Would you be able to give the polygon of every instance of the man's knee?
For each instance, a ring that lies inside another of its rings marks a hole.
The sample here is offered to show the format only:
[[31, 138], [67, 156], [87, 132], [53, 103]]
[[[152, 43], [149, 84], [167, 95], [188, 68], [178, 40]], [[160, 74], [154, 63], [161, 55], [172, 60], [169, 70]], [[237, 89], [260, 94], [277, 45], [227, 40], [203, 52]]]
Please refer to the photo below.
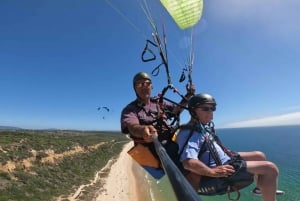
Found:
[[259, 151], [254, 151], [254, 154], [257, 159], [257, 160], [261, 160], [262, 161], [266, 160], [266, 156], [263, 152]]
[[275, 175], [273, 176], [278, 176], [279, 172], [279, 170], [276, 164], [272, 163], [274, 162], [267, 161], [267, 166], [270, 171], [269, 173]]

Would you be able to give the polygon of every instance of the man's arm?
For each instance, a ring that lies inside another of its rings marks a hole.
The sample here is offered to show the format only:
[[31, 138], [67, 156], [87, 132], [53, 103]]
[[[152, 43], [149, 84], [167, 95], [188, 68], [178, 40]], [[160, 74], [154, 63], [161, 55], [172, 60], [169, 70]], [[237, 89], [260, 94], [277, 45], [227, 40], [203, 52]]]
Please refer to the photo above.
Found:
[[234, 168], [230, 165], [224, 165], [218, 166], [211, 168], [206, 165], [201, 161], [197, 159], [187, 159], [183, 161], [183, 167], [188, 170], [196, 174], [205, 176], [214, 177], [227, 177], [231, 175], [235, 172]]
[[142, 138], [145, 142], [152, 142], [152, 134], [157, 133], [157, 130], [151, 125], [142, 125], [133, 123], [129, 123], [128, 122], [127, 127], [131, 136], [138, 138]]
[[187, 86], [187, 89], [186, 87], [187, 92], [186, 94], [178, 104], [180, 104], [175, 107], [174, 106], [173, 114], [177, 115], [181, 113], [183, 111], [183, 107], [185, 107], [188, 103], [189, 99], [192, 97], [195, 92], [195, 86], [191, 85], [193, 86]]

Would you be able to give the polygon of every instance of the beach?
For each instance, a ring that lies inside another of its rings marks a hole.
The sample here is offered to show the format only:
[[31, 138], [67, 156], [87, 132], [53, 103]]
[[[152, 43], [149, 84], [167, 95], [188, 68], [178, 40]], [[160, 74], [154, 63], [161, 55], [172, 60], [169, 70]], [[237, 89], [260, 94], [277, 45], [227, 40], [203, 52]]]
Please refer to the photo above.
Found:
[[127, 201], [138, 201], [142, 200], [145, 201], [149, 201], [153, 200], [152, 197], [151, 190], [148, 186], [148, 180], [146, 176], [145, 177], [146, 173], [143, 168], [136, 163], [127, 152], [133, 146], [133, 142], [128, 142], [124, 147], [122, 151], [117, 159], [111, 166], [108, 176], [104, 179], [103, 177], [104, 183], [103, 187], [97, 192], [96, 201], [120, 201], [118, 200]]
[[139, 200], [148, 201], [153, 201], [153, 192], [151, 187], [149, 187], [150, 181], [145, 170], [136, 162], [135, 162], [127, 152], [133, 147], [133, 141], [125, 144], [121, 152], [117, 158], [111, 158], [103, 168], [96, 173], [94, 179], [90, 183], [79, 186], [75, 192], [69, 195], [64, 195], [60, 196], [55, 200], [58, 201], [67, 200], [72, 201], [79, 200], [82, 194], [86, 191], [88, 187], [93, 187], [98, 189], [92, 193], [94, 197], [90, 200], [97, 201], [141, 201]]
[[127, 201], [138, 201], [138, 198], [136, 188], [135, 176], [132, 170], [133, 166], [133, 162], [131, 158], [126, 152], [134, 145], [130, 142], [125, 145], [116, 162], [112, 165], [109, 173], [107, 178], [105, 178], [103, 189], [100, 190], [99, 195], [97, 195], [96, 201], [114, 201], [118, 200]]

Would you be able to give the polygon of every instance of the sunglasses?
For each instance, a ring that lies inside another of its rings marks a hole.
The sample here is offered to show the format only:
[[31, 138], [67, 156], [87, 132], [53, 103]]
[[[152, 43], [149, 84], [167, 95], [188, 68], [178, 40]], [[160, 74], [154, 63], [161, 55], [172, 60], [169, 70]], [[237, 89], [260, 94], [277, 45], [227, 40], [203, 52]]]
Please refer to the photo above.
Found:
[[196, 107], [199, 108], [203, 111], [216, 111], [216, 107], [211, 107], [204, 106], [200, 107]]
[[135, 86], [138, 87], [148, 87], [153, 83], [150, 81], [146, 81], [142, 82], [139, 82], [135, 83]]

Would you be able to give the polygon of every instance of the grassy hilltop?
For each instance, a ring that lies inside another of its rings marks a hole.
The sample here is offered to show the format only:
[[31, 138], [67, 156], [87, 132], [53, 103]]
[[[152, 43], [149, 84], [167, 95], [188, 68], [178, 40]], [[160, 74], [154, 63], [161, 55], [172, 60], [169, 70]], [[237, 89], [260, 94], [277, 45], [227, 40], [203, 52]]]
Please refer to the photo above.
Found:
[[[117, 132], [52, 131], [18, 130], [14, 131], [4, 130], [0, 132], [0, 201], [9, 201], [66, 200], [71, 194], [72, 196], [81, 184], [90, 184], [98, 171], [100, 178], [106, 177], [109, 169], [103, 169], [110, 159], [116, 158], [120, 152], [124, 144], [130, 141], [125, 136]], [[82, 192], [76, 198], [80, 200], [91, 200], [103, 184], [100, 179], [91, 185], [86, 186]]]

